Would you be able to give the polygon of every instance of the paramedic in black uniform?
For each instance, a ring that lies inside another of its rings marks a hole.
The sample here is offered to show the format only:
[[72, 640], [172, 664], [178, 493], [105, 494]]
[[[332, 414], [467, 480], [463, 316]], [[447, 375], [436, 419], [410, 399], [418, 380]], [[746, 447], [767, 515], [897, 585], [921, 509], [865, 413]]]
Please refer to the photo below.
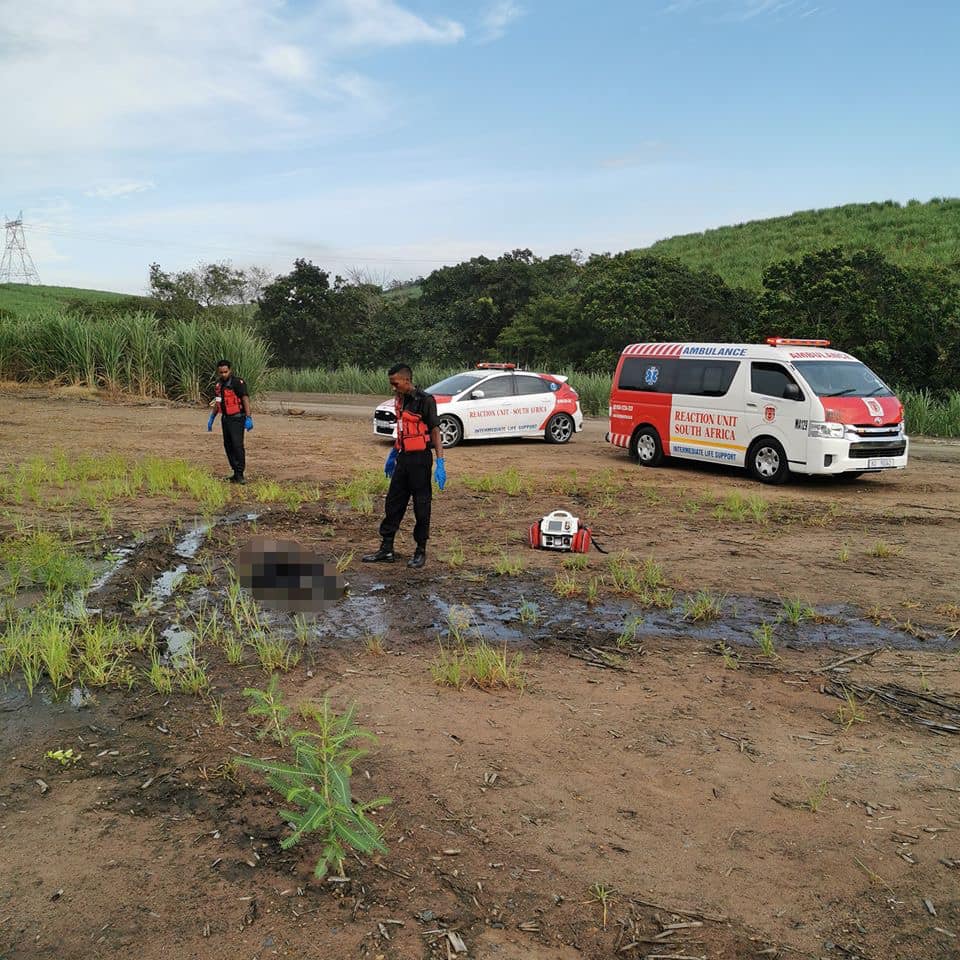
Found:
[[208, 432], [212, 430], [216, 416], [220, 414], [225, 452], [233, 474], [228, 479], [230, 483], [245, 484], [245, 461], [244, 430], [249, 431], [253, 428], [248, 390], [244, 380], [233, 374], [231, 363], [227, 360], [219, 360], [217, 366], [218, 378], [214, 387], [215, 396], [210, 405], [213, 409], [208, 420], [207, 428]]
[[437, 455], [434, 476], [440, 490], [444, 489], [446, 477], [436, 401], [432, 396], [414, 386], [412, 369], [406, 364], [397, 364], [388, 371], [390, 385], [395, 395], [395, 403], [397, 438], [385, 464], [385, 473], [390, 479], [385, 505], [385, 517], [379, 529], [382, 544], [376, 552], [363, 556], [363, 562], [394, 562], [394, 540], [412, 496], [415, 519], [414, 534], [416, 549], [407, 566], [421, 569], [426, 561], [426, 547], [429, 536], [432, 496], [431, 474], [434, 464], [434, 450]]

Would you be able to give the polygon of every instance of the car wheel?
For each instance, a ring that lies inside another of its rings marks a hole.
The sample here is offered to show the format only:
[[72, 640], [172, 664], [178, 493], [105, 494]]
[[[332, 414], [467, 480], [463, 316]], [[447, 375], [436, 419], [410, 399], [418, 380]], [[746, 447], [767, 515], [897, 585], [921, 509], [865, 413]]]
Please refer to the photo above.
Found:
[[461, 423], [457, 418], [450, 415], [444, 415], [439, 418], [439, 428], [442, 446], [445, 448], [449, 448], [457, 446], [463, 438], [463, 431]]
[[549, 443], [560, 444], [565, 444], [570, 440], [574, 432], [574, 423], [572, 418], [568, 414], [560, 413], [551, 417], [547, 424], [545, 434], [545, 438]]
[[632, 442], [632, 455], [642, 466], [655, 467], [662, 462], [664, 455], [661, 441], [657, 430], [650, 426], [640, 429], [634, 436]]
[[748, 471], [753, 478], [761, 482], [769, 484], [780, 484], [786, 481], [790, 472], [786, 455], [783, 447], [776, 439], [764, 437], [755, 441], [748, 452], [747, 463]]

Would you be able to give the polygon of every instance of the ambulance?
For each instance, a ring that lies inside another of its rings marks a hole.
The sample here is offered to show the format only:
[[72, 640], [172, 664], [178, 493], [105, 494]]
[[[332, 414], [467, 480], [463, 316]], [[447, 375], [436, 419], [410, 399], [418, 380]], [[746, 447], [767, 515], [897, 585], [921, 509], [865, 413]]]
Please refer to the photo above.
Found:
[[610, 394], [608, 443], [626, 449], [642, 466], [657, 466], [667, 456], [747, 468], [751, 477], [768, 484], [784, 483], [791, 474], [858, 476], [865, 473], [905, 468], [909, 457], [902, 404], [884, 382], [856, 357], [830, 347], [830, 341], [773, 337], [761, 344], [675, 343], [639, 343], [625, 347], [619, 360]]

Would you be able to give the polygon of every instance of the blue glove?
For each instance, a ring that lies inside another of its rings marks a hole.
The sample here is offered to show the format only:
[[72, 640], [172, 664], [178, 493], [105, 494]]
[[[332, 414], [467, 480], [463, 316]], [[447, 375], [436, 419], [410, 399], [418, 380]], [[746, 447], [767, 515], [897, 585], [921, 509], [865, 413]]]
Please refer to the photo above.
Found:
[[249, 432], [253, 430], [253, 422], [252, 417], [246, 416], [245, 420], [244, 425], [245, 430]]
[[436, 461], [435, 473], [434, 478], [439, 490], [443, 491], [446, 483], [446, 475], [444, 459], [439, 457]]
[[216, 415], [215, 411], [211, 413], [207, 423], [207, 431], [211, 433]]
[[398, 450], [395, 446], [389, 453], [384, 466], [384, 473], [387, 478], [392, 478], [395, 471], [398, 454]]

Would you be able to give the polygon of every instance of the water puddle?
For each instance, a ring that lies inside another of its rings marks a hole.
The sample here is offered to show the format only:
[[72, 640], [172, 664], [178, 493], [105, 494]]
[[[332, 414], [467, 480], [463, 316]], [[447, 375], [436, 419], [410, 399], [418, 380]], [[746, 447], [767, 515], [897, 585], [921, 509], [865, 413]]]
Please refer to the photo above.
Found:
[[193, 657], [195, 636], [193, 632], [176, 625], [170, 625], [160, 633], [166, 645], [166, 650], [161, 658], [162, 662], [178, 667], [182, 666]]
[[193, 559], [196, 555], [205, 538], [214, 525], [216, 521], [194, 523], [183, 537], [175, 543], [173, 552], [178, 556], [185, 559]]

